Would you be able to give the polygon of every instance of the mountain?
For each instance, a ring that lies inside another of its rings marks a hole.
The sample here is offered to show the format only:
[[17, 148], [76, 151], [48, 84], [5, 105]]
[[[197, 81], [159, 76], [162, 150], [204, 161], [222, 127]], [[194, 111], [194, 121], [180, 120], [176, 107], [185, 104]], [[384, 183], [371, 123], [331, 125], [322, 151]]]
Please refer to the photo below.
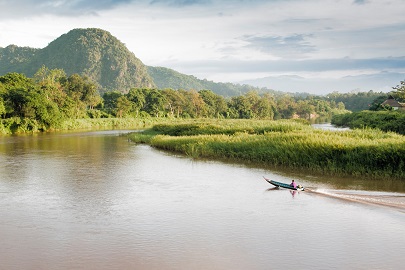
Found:
[[0, 74], [4, 74], [10, 72], [10, 70], [16, 72], [23, 72], [23, 66], [30, 62], [30, 61], [40, 49], [36, 49], [27, 47], [19, 47], [15, 45], [10, 45], [5, 48], [0, 48]]
[[177, 89], [192, 90], [190, 89], [199, 90], [210, 90], [217, 94], [225, 97], [229, 97], [241, 95], [251, 90], [254, 90], [258, 92], [276, 92], [269, 89], [263, 89], [249, 85], [244, 84], [244, 85], [239, 84], [227, 83], [218, 83], [204, 79], [204, 80], [199, 79], [192, 75], [187, 75], [183, 74], [171, 69], [163, 67], [154, 67], [148, 66], [148, 71], [158, 88], [168, 88]]
[[252, 85], [258, 87], [266, 87], [283, 91], [305, 92], [313, 94], [317, 94], [324, 95], [335, 91], [342, 92], [350, 92], [354, 91], [359, 92], [367, 92], [371, 90], [378, 92], [389, 92], [395, 86], [405, 79], [405, 74], [397, 72], [378, 72], [380, 73], [362, 75], [348, 76], [337, 78], [306, 78], [294, 75], [290, 76], [272, 76], [251, 80], [240, 81], [242, 83]]
[[106, 31], [94, 28], [86, 29], [74, 29], [54, 40], [46, 47], [42, 49], [22, 48], [12, 45], [5, 48], [0, 48], [0, 74], [11, 72], [17, 72], [26, 74], [26, 76], [31, 77], [44, 65], [51, 69], [62, 69], [69, 75], [76, 73], [87, 76], [98, 83], [100, 92], [115, 90], [126, 92], [132, 87], [146, 88], [155, 87], [153, 80], [149, 75], [146, 67], [134, 54], [129, 51], [123, 43]]
[[262, 91], [270, 91], [266, 89], [262, 89], [248, 85], [244, 85], [228, 83], [216, 83], [212, 81], [198, 79], [194, 76], [182, 74], [169, 68], [145, 66], [133, 53], [129, 51], [123, 43], [106, 31], [94, 28], [74, 29], [54, 40], [47, 47], [40, 49], [10, 45], [5, 48], [0, 48], [0, 76], [10, 72], [23, 73], [30, 78], [44, 65], [50, 69], [63, 69], [68, 76], [75, 73], [86, 76], [98, 83], [100, 93], [113, 90], [117, 90], [124, 93], [128, 92], [130, 88], [166, 88], [190, 90], [190, 89], [199, 90], [208, 89], [220, 95], [227, 97], [240, 95], [251, 90]]

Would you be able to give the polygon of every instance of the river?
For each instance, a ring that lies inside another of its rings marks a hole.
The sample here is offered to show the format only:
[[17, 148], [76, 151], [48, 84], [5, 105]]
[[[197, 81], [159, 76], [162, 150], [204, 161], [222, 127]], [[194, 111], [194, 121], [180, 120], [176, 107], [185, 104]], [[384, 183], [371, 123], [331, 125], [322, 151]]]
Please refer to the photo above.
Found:
[[[350, 178], [342, 179], [327, 177], [214, 161], [195, 160], [182, 156], [160, 151], [145, 145], [135, 145], [122, 135], [129, 131], [95, 131], [91, 132], [56, 133], [20, 136], [0, 136], [0, 269], [240, 269], [402, 269], [405, 262], [405, 189], [403, 181], [371, 181]], [[306, 191], [292, 193], [288, 190], [274, 189], [261, 176], [284, 182], [290, 182], [292, 178], [306, 187]]]

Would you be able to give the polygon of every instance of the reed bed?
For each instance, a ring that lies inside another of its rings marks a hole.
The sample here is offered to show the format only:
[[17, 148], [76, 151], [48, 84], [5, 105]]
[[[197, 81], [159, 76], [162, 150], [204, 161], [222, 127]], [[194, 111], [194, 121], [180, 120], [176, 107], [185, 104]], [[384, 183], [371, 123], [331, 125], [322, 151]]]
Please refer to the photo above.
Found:
[[154, 120], [153, 118], [94, 118], [96, 119], [90, 118], [85, 119], [71, 119], [64, 121], [60, 129], [63, 130], [69, 130], [88, 129], [121, 128], [136, 128], [134, 129], [150, 128], [159, 122]]
[[157, 125], [150, 132], [130, 136], [147, 136], [145, 142], [157, 148], [183, 153], [194, 158], [212, 158], [227, 159], [304, 169], [331, 175], [346, 175], [365, 176], [373, 178], [394, 178], [405, 179], [405, 137], [394, 133], [388, 133], [377, 130], [369, 129], [346, 131], [333, 131], [312, 129], [309, 125], [292, 121], [224, 121], [213, 123], [206, 122], [171, 125]]

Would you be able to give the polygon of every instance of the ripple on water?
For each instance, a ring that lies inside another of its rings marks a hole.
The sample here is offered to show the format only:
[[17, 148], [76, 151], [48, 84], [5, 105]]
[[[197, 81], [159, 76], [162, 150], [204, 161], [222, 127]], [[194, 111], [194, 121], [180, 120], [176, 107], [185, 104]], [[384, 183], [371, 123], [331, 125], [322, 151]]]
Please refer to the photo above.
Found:
[[306, 191], [317, 194], [340, 199], [362, 203], [398, 208], [405, 211], [405, 195], [401, 194], [402, 193], [384, 192], [363, 191], [359, 190], [342, 190], [320, 189], [307, 189]]

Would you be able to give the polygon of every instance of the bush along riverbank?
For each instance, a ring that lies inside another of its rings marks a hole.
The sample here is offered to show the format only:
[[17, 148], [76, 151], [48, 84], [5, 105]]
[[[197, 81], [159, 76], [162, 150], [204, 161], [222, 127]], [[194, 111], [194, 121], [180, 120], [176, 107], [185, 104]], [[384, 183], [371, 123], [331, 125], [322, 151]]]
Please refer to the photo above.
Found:
[[273, 121], [237, 120], [213, 120], [209, 121], [197, 121], [186, 123], [162, 124], [156, 125], [152, 128], [140, 133], [131, 133], [128, 138], [138, 143], [146, 143], [156, 148], [184, 153], [192, 158], [201, 158], [224, 159], [309, 170], [314, 172], [332, 175], [348, 175], [384, 179], [405, 179], [405, 137], [394, 133], [388, 133], [372, 129], [368, 129], [345, 131], [332, 131], [315, 129], [305, 123], [288, 120]]
[[351, 129], [362, 128], [367, 128], [379, 129], [383, 131], [390, 132], [394, 132], [405, 136], [405, 111], [361, 111], [359, 112], [350, 113], [344, 114], [334, 115], [332, 118], [331, 123], [337, 126], [350, 127]]

